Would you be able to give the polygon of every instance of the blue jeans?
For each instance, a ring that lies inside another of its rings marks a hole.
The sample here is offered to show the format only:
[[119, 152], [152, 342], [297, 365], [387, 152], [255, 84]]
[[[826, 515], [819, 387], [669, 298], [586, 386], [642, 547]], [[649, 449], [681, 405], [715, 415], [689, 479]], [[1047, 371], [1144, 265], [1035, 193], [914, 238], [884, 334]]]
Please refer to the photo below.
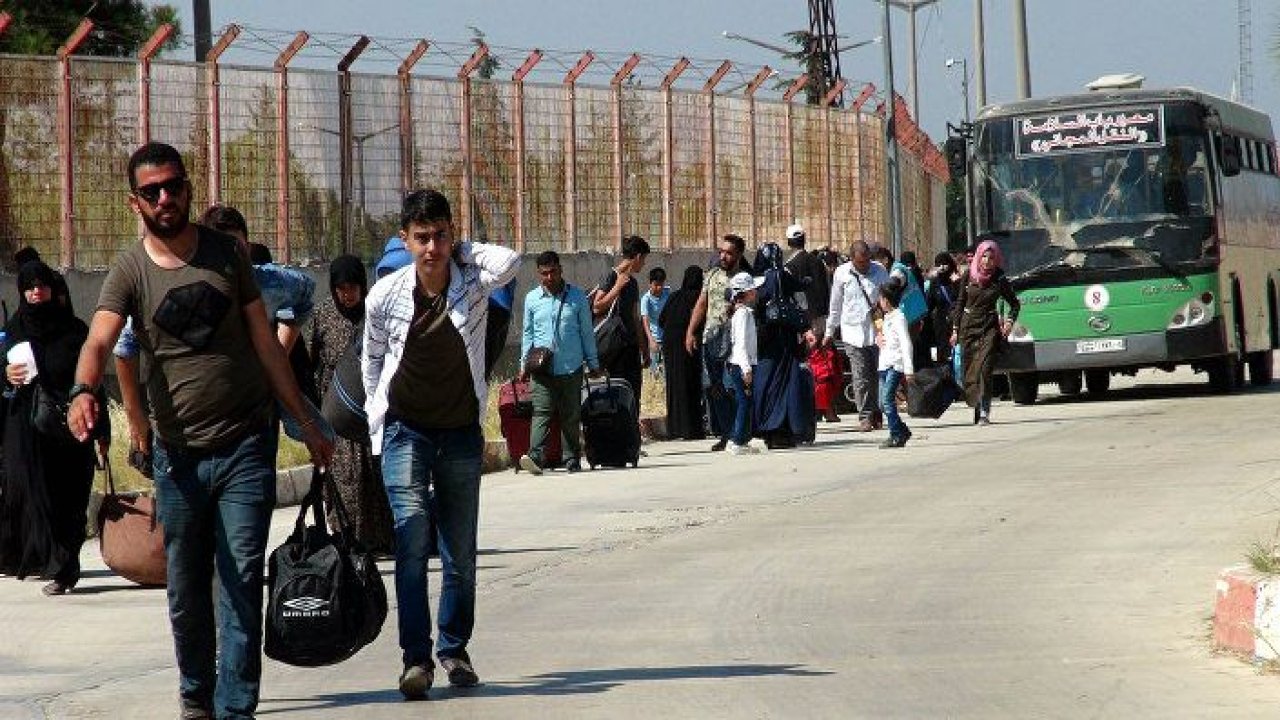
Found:
[[480, 426], [449, 430], [418, 430], [392, 418], [385, 428], [381, 462], [384, 481], [394, 519], [396, 550], [395, 579], [400, 646], [404, 663], [431, 665], [431, 621], [427, 583], [429, 517], [434, 509], [442, 576], [438, 615], [439, 636], [436, 650], [439, 657], [464, 657], [474, 624], [479, 489], [484, 441]]
[[714, 358], [703, 345], [703, 360], [711, 387], [707, 389], [707, 405], [712, 431], [722, 438], [728, 438], [731, 432], [734, 415], [733, 408], [733, 399], [724, 384], [725, 360]]
[[736, 405], [734, 413], [730, 438], [736, 445], [746, 445], [750, 439], [751, 426], [750, 422], [752, 407], [741, 368], [732, 364], [725, 364], [725, 381], [732, 394]]
[[[164, 527], [167, 562], [167, 597], [180, 677], [180, 694], [184, 704], [212, 709], [217, 718], [252, 717], [258, 703], [260, 680], [264, 559], [271, 515], [276, 499], [276, 479], [268, 432], [264, 430], [214, 450], [186, 450], [155, 441], [153, 462], [158, 518]], [[219, 581], [216, 635], [212, 591], [215, 566]]]
[[895, 395], [897, 388], [904, 378], [903, 372], [891, 368], [879, 371], [879, 403], [884, 415], [890, 437], [896, 439], [904, 438], [909, 429], [902, 420], [898, 411]]

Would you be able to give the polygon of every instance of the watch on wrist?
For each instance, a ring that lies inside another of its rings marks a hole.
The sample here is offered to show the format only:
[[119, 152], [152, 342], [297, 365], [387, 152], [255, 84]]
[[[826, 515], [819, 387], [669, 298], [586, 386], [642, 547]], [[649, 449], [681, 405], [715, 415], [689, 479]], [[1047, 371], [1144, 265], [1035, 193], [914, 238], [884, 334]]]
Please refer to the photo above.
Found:
[[68, 402], [72, 401], [78, 396], [82, 394], [94, 394], [95, 390], [93, 387], [85, 383], [76, 383], [70, 389], [68, 397]]

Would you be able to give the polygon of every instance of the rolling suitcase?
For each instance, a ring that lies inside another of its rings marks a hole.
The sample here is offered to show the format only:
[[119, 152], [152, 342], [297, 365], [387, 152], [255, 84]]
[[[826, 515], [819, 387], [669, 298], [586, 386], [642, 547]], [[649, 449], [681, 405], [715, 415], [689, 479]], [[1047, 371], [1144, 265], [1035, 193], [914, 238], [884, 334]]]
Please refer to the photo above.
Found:
[[640, 453], [641, 440], [634, 393], [628, 382], [617, 378], [607, 378], [599, 381], [588, 380], [584, 386], [581, 413], [581, 421], [583, 426], [586, 461], [593, 468], [599, 466], [614, 467], [637, 466]]
[[[533, 410], [530, 384], [526, 382], [521, 383], [514, 379], [501, 385], [499, 391], [499, 406], [500, 430], [506, 442], [509, 454], [514, 465], [518, 459], [529, 451]], [[562, 458], [562, 438], [558, 420], [553, 417], [540, 465], [545, 469], [558, 466]], [[519, 467], [517, 463], [515, 469], [519, 473]]]
[[907, 391], [907, 412], [910, 417], [936, 419], [942, 415], [956, 397], [957, 393], [950, 363], [917, 370], [911, 383], [906, 383]]

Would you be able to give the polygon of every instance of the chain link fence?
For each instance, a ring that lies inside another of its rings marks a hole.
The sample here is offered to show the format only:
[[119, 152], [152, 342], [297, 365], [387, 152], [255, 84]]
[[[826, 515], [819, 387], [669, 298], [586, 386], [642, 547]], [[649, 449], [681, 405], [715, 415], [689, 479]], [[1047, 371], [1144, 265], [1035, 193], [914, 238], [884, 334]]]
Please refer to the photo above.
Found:
[[[622, 235], [641, 234], [656, 250], [710, 248], [720, 234], [741, 234], [752, 244], [781, 239], [788, 223], [804, 223], [812, 245], [845, 248], [852, 239], [886, 242], [884, 121], [878, 114], [675, 88], [665, 91], [628, 81], [617, 86], [355, 73], [263, 67], [74, 57], [66, 85], [56, 58], [0, 56], [0, 254], [31, 244], [47, 257], [83, 269], [101, 268], [138, 236], [138, 221], [127, 205], [126, 159], [145, 137], [173, 144], [187, 160], [196, 214], [213, 201], [237, 206], [248, 220], [253, 238], [295, 264], [322, 263], [346, 251], [372, 260], [398, 225], [399, 200], [409, 188], [435, 186], [454, 202], [455, 221], [473, 237], [514, 244], [522, 250], [615, 250]], [[935, 216], [945, 176], [936, 158], [903, 152], [901, 166], [905, 245], [926, 251], [942, 245], [944, 218]]]

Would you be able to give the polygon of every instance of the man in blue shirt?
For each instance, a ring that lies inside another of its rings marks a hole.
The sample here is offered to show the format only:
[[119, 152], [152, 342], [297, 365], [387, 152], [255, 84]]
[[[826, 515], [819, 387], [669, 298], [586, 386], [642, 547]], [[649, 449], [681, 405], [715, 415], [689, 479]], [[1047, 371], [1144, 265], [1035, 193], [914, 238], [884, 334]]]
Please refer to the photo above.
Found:
[[[589, 303], [584, 292], [564, 281], [559, 255], [553, 251], [544, 251], [535, 260], [541, 284], [526, 294], [522, 327], [520, 382], [532, 380], [533, 417], [529, 452], [519, 459], [520, 467], [534, 475], [541, 474], [544, 448], [553, 414], [559, 418], [565, 453], [565, 467], [568, 472], [578, 472], [581, 468], [582, 441], [579, 420], [584, 363], [595, 377], [600, 371]], [[529, 367], [530, 351], [534, 348], [547, 348], [552, 353], [550, 362], [541, 370]]]
[[671, 294], [670, 288], [665, 285], [666, 273], [662, 267], [654, 267], [649, 274], [649, 289], [640, 299], [640, 314], [649, 342], [651, 361], [650, 367], [655, 377], [661, 375], [663, 332], [659, 322], [659, 317]]

